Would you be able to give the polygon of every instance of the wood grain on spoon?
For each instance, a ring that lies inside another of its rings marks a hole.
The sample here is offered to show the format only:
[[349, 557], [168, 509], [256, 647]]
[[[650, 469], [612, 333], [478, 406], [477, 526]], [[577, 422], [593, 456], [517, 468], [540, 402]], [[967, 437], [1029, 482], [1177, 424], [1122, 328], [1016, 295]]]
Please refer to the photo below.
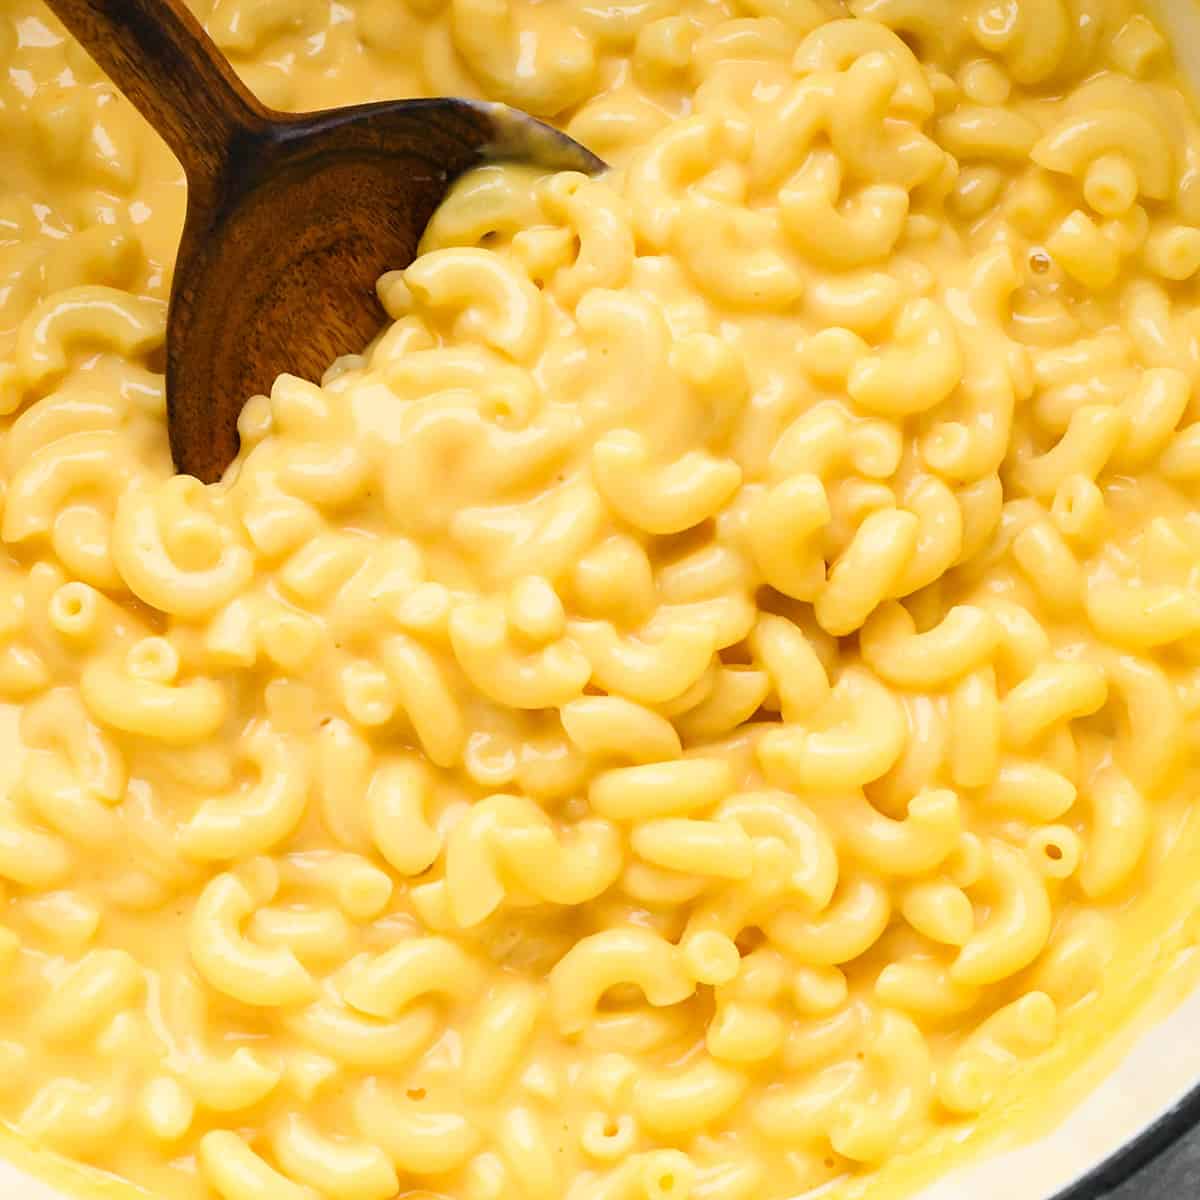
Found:
[[386, 320], [373, 286], [382, 273], [411, 263], [425, 226], [455, 178], [486, 159], [521, 158], [554, 168], [596, 171], [603, 163], [565, 135], [501, 105], [454, 99], [395, 101], [295, 116], [268, 110], [246, 88], [181, 0], [48, 0], [49, 7], [160, 134], [185, 169], [189, 189], [187, 216], [175, 271], [167, 335], [167, 395], [171, 448], [177, 470], [212, 483], [237, 455], [237, 420], [246, 398], [266, 391], [283, 371], [316, 380], [337, 356], [362, 350]]

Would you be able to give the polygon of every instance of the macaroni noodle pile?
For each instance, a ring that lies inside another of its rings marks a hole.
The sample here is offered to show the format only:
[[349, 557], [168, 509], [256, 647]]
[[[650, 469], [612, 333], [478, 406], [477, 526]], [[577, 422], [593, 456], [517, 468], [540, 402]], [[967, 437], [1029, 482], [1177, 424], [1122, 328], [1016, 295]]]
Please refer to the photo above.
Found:
[[1200, 708], [1200, 316], [1200, 133], [1159, 30], [1124, 0], [611, 0], [199, 0], [200, 16], [264, 100], [295, 109], [404, 93], [488, 95], [556, 120], [615, 165], [603, 178], [489, 166], [464, 179], [432, 223], [419, 260], [379, 283], [391, 323], [364, 355], [337, 362], [320, 387], [287, 376], [243, 411], [243, 453], [220, 486], [171, 475], [158, 364], [183, 185], [165, 150], [34, 0], [9, 0], [0, 19], [0, 407], [4, 411], [0, 687], [8, 727], [0, 817], [0, 1113], [24, 1137], [171, 1200], [782, 1200], [836, 1180], [851, 1191], [934, 1138], [961, 1139], [981, 1113], [1028, 1098], [1027, 1073], [1076, 1029], [1122, 968], [1137, 908], [1191, 820]]

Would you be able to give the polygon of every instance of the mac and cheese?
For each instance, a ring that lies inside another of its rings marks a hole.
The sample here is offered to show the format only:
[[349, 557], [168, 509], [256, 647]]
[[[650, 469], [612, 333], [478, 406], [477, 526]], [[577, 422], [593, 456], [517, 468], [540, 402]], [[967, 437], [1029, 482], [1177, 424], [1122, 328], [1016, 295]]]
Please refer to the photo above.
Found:
[[217, 486], [171, 476], [159, 365], [183, 182], [166, 151], [35, 0], [8, 0], [0, 20], [0, 694], [6, 741], [0, 811], [0, 1117], [27, 1139], [167, 1200], [784, 1200], [830, 1184], [877, 1197], [903, 1190], [903, 1164], [961, 1140], [1032, 1089], [1038, 1065], [1100, 1040], [1093, 1020], [1154, 935], [1190, 913], [1162, 881], [1187, 844], [1200, 751], [1200, 323], [1200, 131], [1161, 33], [1132, 0], [617, 0], [191, 0], [219, 44], [266, 102], [287, 109], [436, 93], [495, 97], [557, 122], [613, 164], [600, 178], [490, 165], [461, 180], [430, 226], [419, 257], [379, 281], [388, 327], [316, 384], [285, 376], [241, 414], [242, 455]]

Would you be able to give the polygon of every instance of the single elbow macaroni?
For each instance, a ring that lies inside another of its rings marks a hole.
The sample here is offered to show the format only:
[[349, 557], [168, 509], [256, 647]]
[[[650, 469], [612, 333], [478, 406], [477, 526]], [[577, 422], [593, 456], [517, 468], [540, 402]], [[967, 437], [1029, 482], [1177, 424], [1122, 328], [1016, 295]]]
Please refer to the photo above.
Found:
[[854, 668], [845, 671], [832, 691], [821, 728], [809, 730], [790, 725], [766, 733], [759, 744], [758, 756], [768, 775], [776, 774], [802, 790], [837, 789], [859, 786], [881, 777], [897, 762], [909, 738], [908, 723], [895, 697], [865, 670]]
[[137, 357], [161, 342], [165, 327], [165, 310], [160, 302], [99, 286], [87, 286], [67, 290], [48, 298], [26, 318], [18, 337], [16, 359], [21, 378], [29, 387], [42, 388], [68, 368], [71, 352], [78, 344], [98, 346], [129, 357]]
[[655, 467], [650, 463], [644, 438], [630, 431], [615, 431], [598, 442], [592, 452], [592, 467], [597, 486], [604, 499], [621, 517], [635, 527], [656, 534], [680, 533], [715, 515], [736, 490], [741, 482], [741, 472], [735, 463], [714, 459], [701, 453], [692, 453], [667, 466]]
[[241, 927], [255, 909], [271, 901], [278, 882], [271, 870], [255, 870], [249, 883], [229, 872], [218, 876], [207, 885], [196, 905], [189, 933], [189, 949], [193, 963], [204, 979], [219, 992], [247, 1004], [268, 1007], [290, 1004], [309, 998], [314, 986], [311, 976], [289, 949], [279, 946], [267, 948], [256, 945], [245, 936]]
[[304, 815], [309, 797], [311, 773], [305, 748], [294, 739], [276, 734], [264, 726], [248, 735], [245, 756], [258, 768], [260, 780], [248, 790], [240, 790], [227, 797], [214, 798], [204, 802], [182, 831], [181, 842], [184, 852], [200, 861], [222, 861], [265, 852], [273, 848], [293, 831]]
[[694, 992], [696, 984], [686, 969], [682, 952], [675, 946], [648, 930], [630, 927], [612, 929], [581, 939], [554, 967], [549, 977], [551, 1011], [558, 1027], [564, 1034], [579, 1033], [594, 1018], [596, 1005], [605, 991], [618, 984], [633, 983], [641, 988], [649, 1003], [658, 1007], [679, 1004]]

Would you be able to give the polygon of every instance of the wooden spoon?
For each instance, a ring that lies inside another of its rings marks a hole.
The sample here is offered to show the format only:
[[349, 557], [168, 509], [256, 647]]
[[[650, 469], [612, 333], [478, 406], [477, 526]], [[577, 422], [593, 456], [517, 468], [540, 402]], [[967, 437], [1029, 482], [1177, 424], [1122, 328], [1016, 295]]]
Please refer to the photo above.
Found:
[[316, 380], [337, 356], [362, 350], [386, 320], [373, 288], [380, 274], [410, 264], [425, 226], [455, 178], [476, 164], [495, 159], [527, 160], [552, 168], [595, 172], [605, 164], [564, 134], [504, 105], [456, 99], [407, 100], [295, 115], [268, 110], [246, 89], [182, 0], [48, 0], [49, 7], [164, 139], [185, 170], [189, 187], [187, 217], [175, 270], [167, 337], [167, 391], [170, 444], [177, 469], [209, 483], [218, 479], [238, 452], [237, 420], [245, 399], [268, 389], [284, 370]]

